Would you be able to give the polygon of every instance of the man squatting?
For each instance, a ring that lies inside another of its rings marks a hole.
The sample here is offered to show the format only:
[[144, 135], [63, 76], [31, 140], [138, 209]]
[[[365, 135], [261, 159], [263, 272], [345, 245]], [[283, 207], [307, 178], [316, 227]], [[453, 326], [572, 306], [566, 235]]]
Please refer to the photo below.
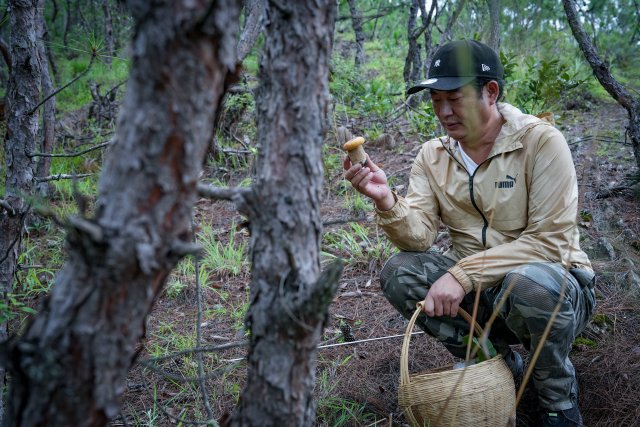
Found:
[[[388, 185], [385, 172], [369, 159], [365, 166], [344, 160], [345, 176], [357, 191], [374, 200], [376, 220], [387, 236], [401, 251], [388, 260], [381, 273], [381, 285], [387, 299], [405, 318], [411, 318], [418, 301], [424, 301], [424, 312], [416, 321], [424, 331], [440, 340], [453, 355], [464, 358], [466, 346], [461, 338], [468, 334], [468, 324], [456, 314], [460, 306], [471, 312], [476, 289], [481, 291], [477, 322], [484, 324], [500, 301], [504, 300], [489, 337], [516, 378], [522, 374], [524, 366], [521, 356], [508, 346], [521, 343], [531, 352], [537, 348], [544, 330], [558, 303], [560, 307], [534, 367], [532, 376], [541, 409], [540, 426], [583, 425], [577, 398], [578, 387], [574, 368], [568, 356], [574, 339], [586, 326], [595, 305], [594, 274], [587, 256], [580, 248], [577, 221], [578, 197], [576, 172], [569, 148], [563, 135], [548, 121], [523, 113], [513, 106], [502, 102], [504, 71], [498, 55], [486, 45], [471, 39], [444, 44], [434, 55], [426, 80], [408, 90], [409, 95], [429, 88], [433, 109], [447, 135], [425, 142], [413, 163], [406, 198], [394, 193]], [[443, 254], [429, 250], [437, 235], [440, 222], [447, 226], [453, 246]]]

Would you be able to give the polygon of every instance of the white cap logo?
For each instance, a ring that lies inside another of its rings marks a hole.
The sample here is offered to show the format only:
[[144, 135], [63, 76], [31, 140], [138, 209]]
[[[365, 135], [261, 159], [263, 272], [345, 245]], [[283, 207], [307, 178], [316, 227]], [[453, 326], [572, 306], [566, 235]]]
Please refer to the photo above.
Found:
[[434, 66], [435, 67], [439, 67], [440, 65], [440, 59], [437, 59], [434, 63], [433, 67]]
[[481, 67], [483, 72], [491, 70], [489, 66], [485, 64], [481, 64]]

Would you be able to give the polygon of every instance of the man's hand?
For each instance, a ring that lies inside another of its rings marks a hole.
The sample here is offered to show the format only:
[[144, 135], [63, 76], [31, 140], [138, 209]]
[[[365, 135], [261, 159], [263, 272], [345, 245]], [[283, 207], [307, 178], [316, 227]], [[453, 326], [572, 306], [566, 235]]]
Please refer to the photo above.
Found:
[[449, 273], [446, 273], [431, 285], [423, 304], [423, 309], [429, 317], [448, 315], [452, 317], [456, 316], [458, 311], [459, 305], [465, 295], [465, 291], [455, 277]]
[[344, 158], [343, 166], [345, 170], [345, 179], [349, 180], [354, 188], [362, 194], [372, 199], [375, 203], [377, 208], [384, 211], [392, 208], [395, 203], [395, 199], [388, 185], [387, 178], [385, 172], [372, 162], [367, 154], [367, 162], [365, 167], [359, 164], [353, 165], [348, 157]]

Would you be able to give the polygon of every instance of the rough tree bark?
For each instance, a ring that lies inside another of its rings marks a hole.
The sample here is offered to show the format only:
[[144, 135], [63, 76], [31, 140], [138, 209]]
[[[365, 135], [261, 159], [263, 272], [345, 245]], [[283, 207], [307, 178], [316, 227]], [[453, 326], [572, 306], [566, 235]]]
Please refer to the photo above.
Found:
[[[38, 40], [38, 52], [41, 65], [41, 88], [42, 98], [47, 98], [55, 91], [54, 86], [49, 72], [48, 49], [45, 44], [47, 37], [47, 29], [44, 17], [44, 0], [39, 0], [38, 8], [39, 12], [37, 16]], [[52, 153], [55, 139], [55, 118], [56, 102], [55, 95], [46, 101], [43, 106], [42, 123], [43, 123], [42, 142], [37, 150], [46, 154]], [[46, 156], [39, 159], [37, 177], [45, 177], [49, 175], [50, 169], [51, 158]], [[49, 193], [49, 182], [42, 182], [38, 184], [38, 190], [41, 196], [47, 196]]]
[[455, 8], [449, 17], [447, 24], [444, 31], [443, 31], [438, 44], [433, 51], [434, 52], [441, 46], [447, 42], [451, 40], [451, 34], [455, 23], [459, 17], [463, 10], [467, 0], [461, 0], [457, 2]]
[[260, 150], [253, 193], [253, 206], [251, 218], [252, 250], [251, 299], [246, 321], [251, 332], [246, 385], [231, 423], [235, 426], [310, 426], [315, 424], [315, 406], [313, 398], [317, 360], [317, 349], [341, 268], [336, 266], [321, 274], [319, 258], [322, 227], [320, 209], [323, 175], [321, 155], [326, 111], [328, 107], [328, 86], [329, 66], [337, 3], [333, 0], [308, 0], [292, 2], [267, 1], [265, 33], [266, 40], [260, 67], [260, 83], [256, 99], [257, 120]]
[[[20, 250], [23, 225], [30, 210], [30, 204], [26, 201], [32, 193], [36, 171], [36, 162], [26, 154], [35, 151], [39, 124], [37, 112], [31, 113], [40, 100], [41, 64], [39, 58], [37, 40], [38, 0], [13, 0], [9, 2], [11, 31], [10, 46], [12, 64], [6, 99], [7, 103], [7, 131], [4, 145], [5, 157], [6, 182], [4, 199], [0, 211], [0, 298], [4, 301], [11, 290], [17, 266], [17, 261]], [[0, 327], [0, 342], [5, 342], [8, 337], [7, 324], [3, 323]], [[5, 382], [5, 365], [0, 370], [0, 380], [3, 386]], [[0, 417], [4, 417], [4, 408], [0, 408]]]
[[189, 0], [129, 0], [128, 4], [136, 22], [132, 47], [132, 68], [117, 130], [117, 143], [109, 150], [101, 178], [95, 218], [73, 217], [69, 219], [69, 258], [57, 276], [49, 296], [21, 337], [10, 344], [9, 354], [12, 377], [8, 418], [10, 426], [103, 426], [119, 413], [119, 399], [124, 389], [127, 371], [136, 355], [135, 347], [145, 333], [145, 320], [170, 271], [181, 257], [192, 251], [190, 224], [198, 177], [226, 84], [236, 73], [235, 47], [240, 5], [228, 0], [193, 1]]
[[262, 30], [265, 5], [264, 4], [265, 0], [245, 0], [244, 4], [245, 14], [245, 21], [243, 29], [238, 42], [237, 50], [238, 62], [241, 63], [246, 57], [249, 54]]
[[102, 7], [104, 18], [104, 26], [105, 48], [105, 52], [103, 56], [104, 61], [111, 69], [112, 60], [114, 53], [114, 45], [113, 26], [113, 22], [111, 12], [111, 8], [109, 0], [102, 0]]
[[495, 52], [499, 52], [500, 46], [500, 0], [486, 0], [488, 6], [490, 18], [490, 32], [489, 37], [488, 44]]
[[70, 31], [71, 33], [71, 28], [73, 24], [73, 15], [72, 13], [73, 9], [71, 4], [71, 0], [66, 0], [65, 9], [65, 20], [63, 38], [63, 45], [68, 52], [68, 38]]
[[430, 61], [430, 55], [432, 43], [432, 22], [435, 22], [438, 14], [437, 1], [433, 1], [430, 10], [427, 12], [424, 2], [419, 2], [422, 25], [420, 32], [424, 33], [425, 60], [423, 61], [424, 73], [425, 79], [427, 75], [426, 72], [428, 67], [427, 61]]
[[355, 67], [360, 68], [364, 64], [365, 60], [365, 51], [364, 47], [365, 37], [364, 32], [362, 26], [362, 15], [357, 5], [356, 0], [348, 0], [348, 3], [352, 20], [352, 25], [354, 30], [356, 43]]
[[420, 80], [422, 71], [421, 48], [418, 42], [418, 39], [420, 35], [416, 29], [417, 17], [420, 10], [419, 0], [413, 0], [410, 7], [409, 14], [409, 18], [407, 22], [408, 50], [404, 65], [403, 76], [405, 83], [407, 89]]
[[612, 75], [609, 69], [609, 65], [601, 59], [594, 45], [584, 30], [578, 18], [577, 13], [572, 0], [563, 0], [563, 3], [570, 27], [577, 42], [586, 59], [590, 65], [595, 76], [606, 91], [622, 106], [626, 109], [629, 117], [629, 123], [627, 129], [632, 145], [637, 167], [640, 169], [640, 97], [636, 96], [617, 81]]

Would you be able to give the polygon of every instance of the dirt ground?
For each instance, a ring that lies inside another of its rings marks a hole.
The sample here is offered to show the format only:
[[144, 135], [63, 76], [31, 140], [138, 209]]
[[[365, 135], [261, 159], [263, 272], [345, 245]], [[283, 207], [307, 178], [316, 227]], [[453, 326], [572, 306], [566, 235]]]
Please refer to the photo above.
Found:
[[[637, 273], [640, 260], [640, 207], [625, 177], [636, 169], [630, 145], [624, 145], [627, 113], [615, 104], [593, 104], [586, 110], [571, 110], [556, 118], [558, 127], [564, 132], [573, 152], [579, 179], [582, 245], [588, 251], [598, 275], [597, 291], [598, 303], [593, 323], [574, 346], [571, 357], [577, 371], [582, 412], [586, 426], [640, 426], [640, 337], [638, 299], [640, 283]], [[249, 273], [246, 267], [240, 274], [214, 273], [202, 285], [200, 318], [198, 322], [198, 295], [195, 278], [176, 295], [160, 297], [148, 322], [148, 333], [139, 359], [128, 378], [121, 418], [114, 420], [112, 425], [140, 425], [173, 426], [206, 419], [208, 410], [217, 420], [230, 413], [242, 389], [245, 366], [239, 360], [246, 351], [241, 346], [213, 352], [188, 352], [195, 347], [205, 348], [242, 341], [243, 335], [241, 309], [246, 307]], [[331, 308], [323, 345], [319, 351], [317, 378], [318, 424], [324, 426], [404, 425], [405, 421], [397, 403], [400, 350], [407, 323], [382, 296], [378, 276], [384, 261], [378, 254], [345, 265], [339, 289]], [[368, 151], [372, 159], [383, 166], [400, 193], [404, 193], [412, 160], [421, 143], [417, 138], [409, 139], [400, 127], [391, 133], [396, 143], [369, 144]], [[230, 203], [203, 200], [197, 203], [197, 221], [210, 223], [222, 241], [246, 239], [245, 230], [231, 227], [243, 220]], [[327, 233], [338, 230], [354, 231], [346, 220], [362, 216], [346, 207], [341, 172], [337, 171], [326, 178], [328, 190], [322, 209]], [[421, 372], [450, 364], [455, 360], [437, 341], [417, 334], [411, 341], [410, 372]], [[517, 412], [517, 426], [536, 426], [536, 406], [534, 392], [528, 386]], [[197, 355], [201, 353], [209, 406], [205, 405], [197, 381], [186, 381], [185, 377], [198, 376]], [[207, 172], [216, 178], [224, 175], [230, 185], [236, 185], [247, 175], [225, 168], [211, 169]], [[376, 242], [384, 241], [367, 212], [359, 223]], [[515, 347], [527, 361], [530, 355], [521, 347]], [[198, 324], [201, 340], [193, 341]], [[152, 357], [169, 353], [169, 358], [158, 360]], [[447, 245], [445, 234], [437, 245]], [[176, 354], [185, 348], [189, 354]]]

